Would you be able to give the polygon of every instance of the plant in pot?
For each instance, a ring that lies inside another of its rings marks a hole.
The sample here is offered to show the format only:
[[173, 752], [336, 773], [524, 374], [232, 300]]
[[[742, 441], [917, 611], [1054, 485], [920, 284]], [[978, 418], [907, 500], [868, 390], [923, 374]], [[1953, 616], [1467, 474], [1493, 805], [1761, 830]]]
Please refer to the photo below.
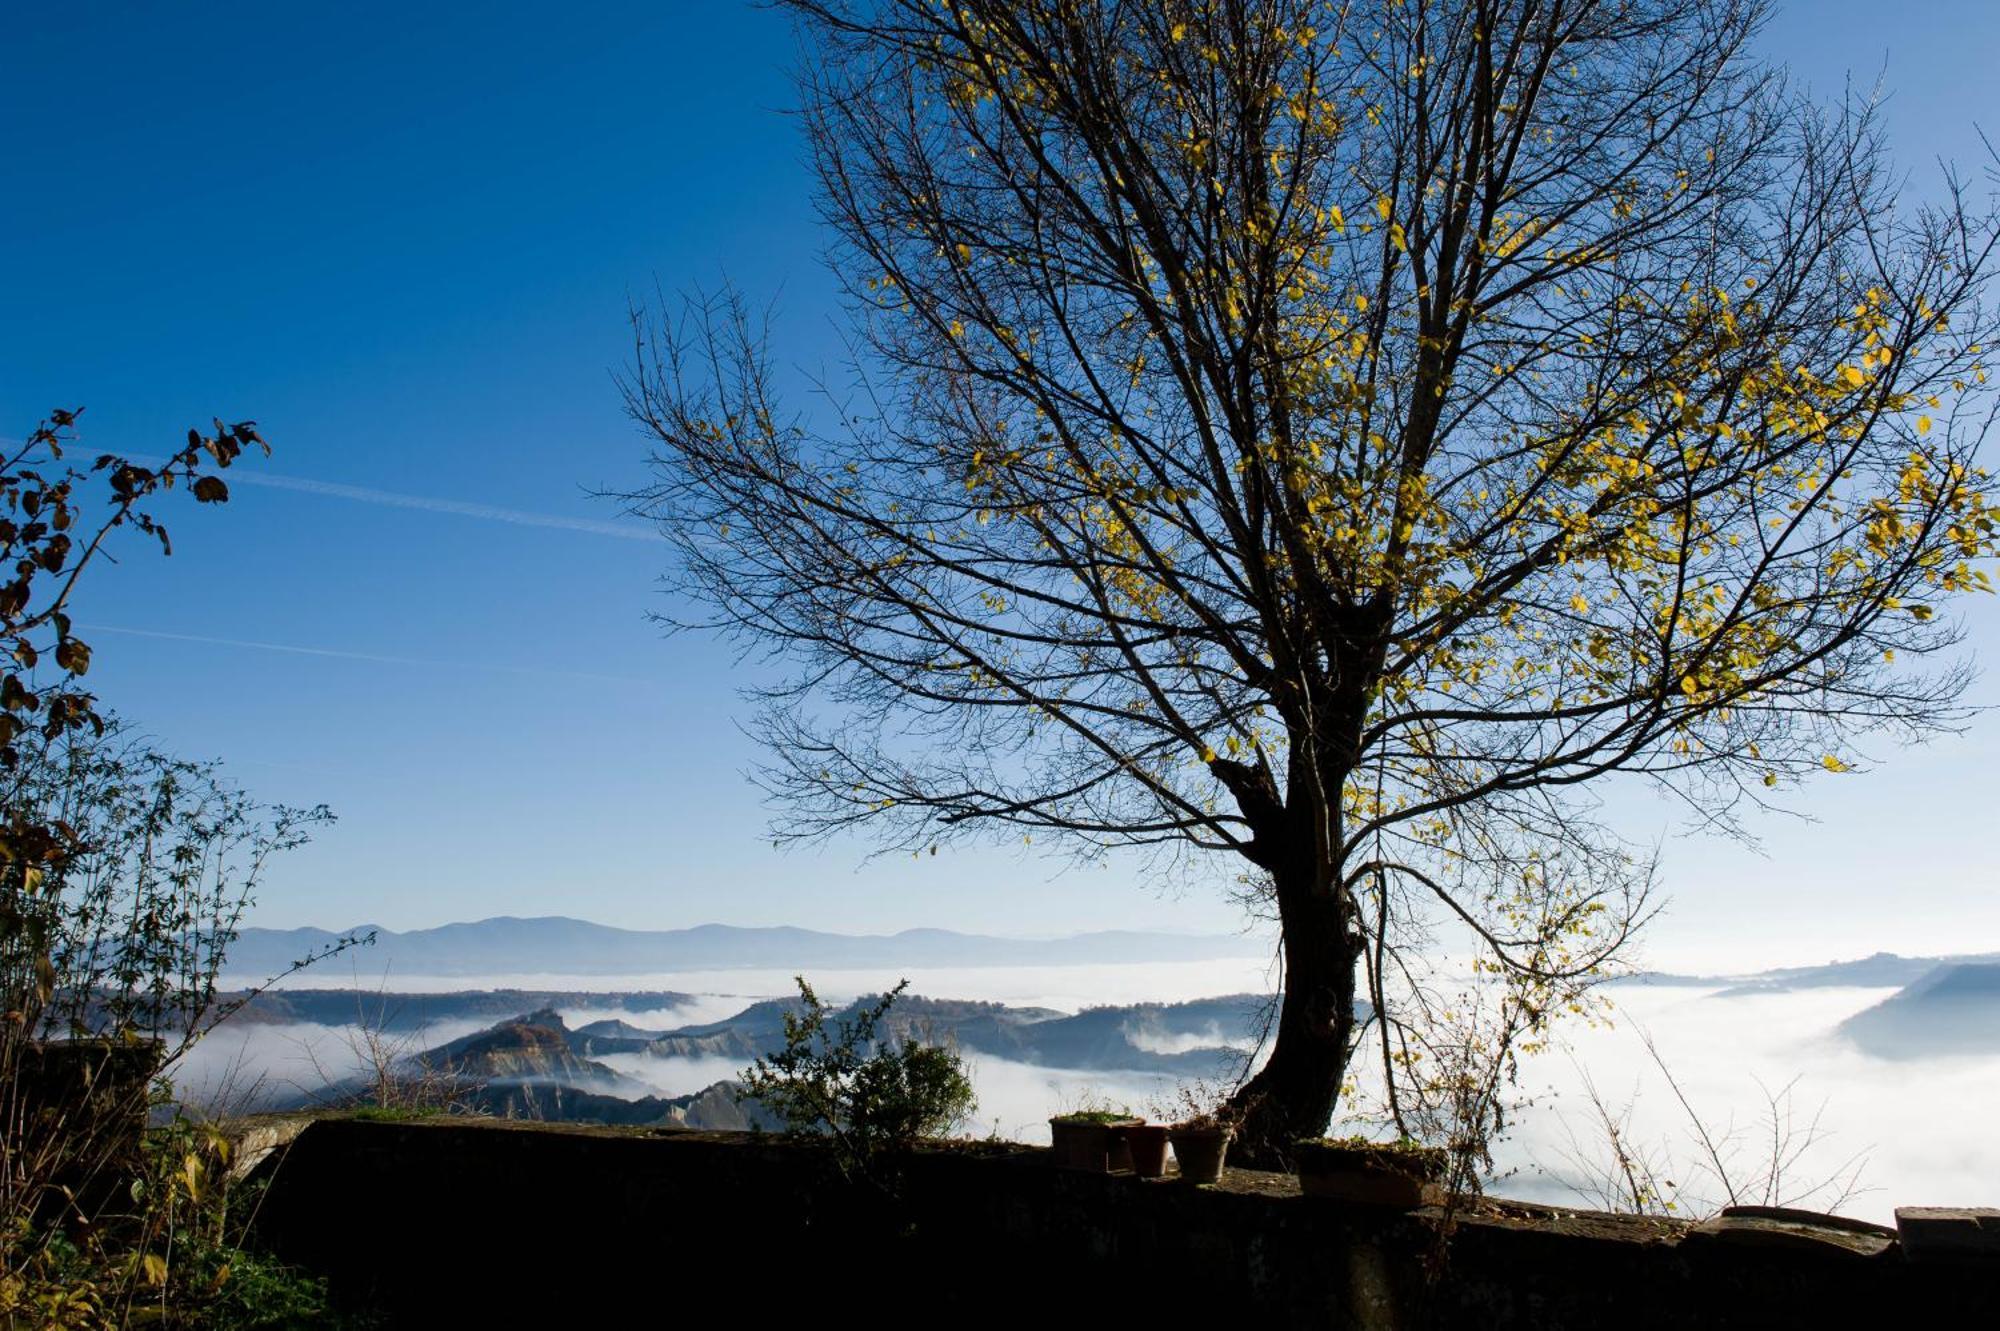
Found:
[[1053, 1117], [1049, 1120], [1054, 1161], [1059, 1167], [1099, 1173], [1132, 1167], [1131, 1155], [1124, 1137], [1125, 1129], [1142, 1122], [1124, 1109], [1086, 1108]]
[[1294, 1158], [1302, 1190], [1306, 1195], [1407, 1210], [1438, 1201], [1449, 1160], [1448, 1152], [1440, 1148], [1422, 1146], [1407, 1137], [1388, 1144], [1355, 1136], [1338, 1139], [1310, 1139], [1294, 1144]]
[[1171, 1126], [1170, 1137], [1182, 1181], [1195, 1184], [1213, 1184], [1221, 1179], [1225, 1154], [1234, 1132], [1234, 1125], [1221, 1115], [1212, 1112], [1192, 1115]]

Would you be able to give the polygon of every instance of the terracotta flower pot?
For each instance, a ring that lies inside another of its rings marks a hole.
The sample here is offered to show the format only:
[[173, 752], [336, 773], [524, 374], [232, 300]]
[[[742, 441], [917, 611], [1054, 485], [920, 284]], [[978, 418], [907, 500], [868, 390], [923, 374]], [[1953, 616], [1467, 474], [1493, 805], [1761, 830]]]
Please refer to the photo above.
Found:
[[1179, 1164], [1182, 1181], [1197, 1184], [1212, 1184], [1218, 1182], [1222, 1174], [1224, 1157], [1234, 1129], [1227, 1127], [1176, 1125], [1169, 1131], [1175, 1156]]
[[1164, 1175], [1170, 1129], [1165, 1125], [1141, 1123], [1125, 1127], [1123, 1135], [1131, 1158], [1133, 1171], [1138, 1177], [1157, 1178]]
[[1143, 1126], [1143, 1120], [1133, 1118], [1105, 1125], [1108, 1131], [1107, 1152], [1107, 1169], [1112, 1172], [1132, 1171], [1136, 1167], [1129, 1137], [1132, 1128]]
[[1061, 1168], [1101, 1173], [1108, 1171], [1111, 1132], [1109, 1124], [1095, 1121], [1053, 1118], [1050, 1121], [1051, 1141], [1055, 1164]]
[[1102, 1172], [1106, 1167], [1108, 1133], [1103, 1124], [1050, 1119], [1052, 1153], [1057, 1167]]
[[1124, 1140], [1125, 1129], [1141, 1122], [1138, 1118], [1083, 1114], [1050, 1118], [1051, 1142], [1055, 1163], [1059, 1167], [1099, 1173], [1132, 1168], [1130, 1151]]
[[1439, 1184], [1449, 1160], [1444, 1152], [1433, 1148], [1404, 1148], [1302, 1141], [1293, 1148], [1301, 1188], [1305, 1195], [1363, 1205], [1405, 1210], [1436, 1203], [1442, 1197]]

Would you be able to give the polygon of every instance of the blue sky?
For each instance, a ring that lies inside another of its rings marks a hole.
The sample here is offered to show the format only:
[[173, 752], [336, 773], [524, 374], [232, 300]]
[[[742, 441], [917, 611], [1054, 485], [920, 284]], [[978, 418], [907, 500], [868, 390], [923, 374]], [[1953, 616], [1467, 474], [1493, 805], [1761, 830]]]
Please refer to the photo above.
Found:
[[[666, 551], [588, 492], [639, 481], [644, 445], [623, 417], [610, 375], [627, 355], [627, 299], [728, 278], [777, 304], [786, 353], [812, 363], [830, 348], [829, 292], [790, 103], [791, 33], [780, 16], [726, 0], [692, 4], [17, 5], [0, 14], [0, 432], [20, 435], [53, 406], [85, 405], [85, 448], [153, 453], [211, 414], [257, 418], [278, 452], [239, 478], [226, 508], [175, 511], [173, 559], [138, 550], [98, 573], [78, 614], [98, 652], [92, 679], [104, 697], [178, 752], [220, 758], [263, 797], [334, 806], [341, 824], [273, 871], [259, 922], [417, 926], [500, 913], [566, 913], [634, 926], [783, 922], [850, 930], [932, 925], [1031, 935], [1100, 927], [1235, 928], [1234, 911], [1208, 892], [1160, 895], [1136, 865], [1079, 870], [1003, 852], [952, 851], [919, 863], [866, 860], [861, 842], [781, 856], [765, 840], [725, 646], [662, 635], [645, 620]], [[1768, 859], [1722, 844], [1668, 841], [1673, 910], [1654, 937], [1657, 958], [1809, 957], [1872, 949], [2000, 948], [1987, 774], [2000, 757], [2000, 717], [1964, 740], [1884, 758], [1880, 770], [1808, 792], [1820, 824], [1766, 823]], [[1898, 7], [1819, 0], [1784, 10], [1764, 42], [1822, 90], [1885, 71], [1898, 153], [1925, 189], [1941, 153], [1975, 168], [2000, 5], [1940, 0]], [[2000, 650], [2000, 618], [1979, 605], [1971, 625], [1986, 660]], [[1624, 810], [1639, 836], [1665, 827], [1664, 805]]]

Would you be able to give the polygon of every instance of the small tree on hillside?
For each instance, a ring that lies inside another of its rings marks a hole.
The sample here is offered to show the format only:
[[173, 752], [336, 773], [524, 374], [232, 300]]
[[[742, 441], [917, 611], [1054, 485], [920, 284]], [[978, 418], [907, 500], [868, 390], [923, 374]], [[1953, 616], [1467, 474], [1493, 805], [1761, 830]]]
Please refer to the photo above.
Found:
[[853, 1177], [873, 1179], [880, 1154], [950, 1132], [972, 1113], [976, 1100], [962, 1060], [954, 1050], [906, 1034], [900, 1039], [882, 1033], [884, 1017], [909, 986], [906, 979], [874, 1000], [859, 999], [840, 1015], [800, 975], [798, 1008], [782, 1012], [784, 1039], [782, 1047], [758, 1059], [740, 1074], [743, 1098], [755, 1102], [783, 1122], [790, 1134], [829, 1137], [842, 1171]]
[[1372, 1007], [1391, 1088], [1412, 1085], [1406, 946], [1428, 920], [1469, 926], [1531, 1030], [1574, 996], [1643, 918], [1649, 875], [1594, 824], [1583, 791], [1614, 772], [1652, 780], [1720, 823], [1811, 775], [1851, 768], [1857, 735], [1920, 736], [1956, 721], [1964, 672], [1928, 662], [1956, 640], [1942, 603], [1985, 582], [1992, 486], [1972, 460], [1990, 411], [1983, 360], [1995, 227], [1952, 187], [1937, 206], [1901, 206], [1868, 107], [1819, 110], [1746, 50], [1765, 6], [1743, 0], [788, 0], [812, 53], [803, 113], [851, 307], [858, 387], [809, 417], [782, 408], [763, 336], [732, 297], [644, 326], [628, 402], [657, 444], [657, 484], [632, 498], [678, 543], [678, 588], [713, 613], [689, 617], [769, 648], [798, 672], [761, 696], [784, 837], [816, 837], [865, 823], [907, 850], [957, 834], [1058, 835], [1086, 853], [1128, 846], [1211, 853], [1253, 875], [1283, 928], [1284, 998], [1268, 1063], [1237, 1094], [1253, 1155], [1324, 1128]]

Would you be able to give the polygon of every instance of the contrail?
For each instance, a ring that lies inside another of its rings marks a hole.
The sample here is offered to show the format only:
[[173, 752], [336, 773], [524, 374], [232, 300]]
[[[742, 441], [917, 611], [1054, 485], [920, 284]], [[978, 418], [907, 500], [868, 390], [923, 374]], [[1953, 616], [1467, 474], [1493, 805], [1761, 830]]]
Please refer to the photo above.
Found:
[[226, 474], [229, 484], [243, 483], [385, 506], [449, 514], [525, 526], [558, 529], [631, 540], [657, 542], [665, 539], [659, 532], [634, 524], [535, 513], [478, 503], [424, 497], [343, 484], [233, 468]]
[[383, 664], [452, 670], [476, 670], [517, 675], [553, 677], [633, 685], [651, 685], [657, 682], [634, 677], [476, 662], [442, 661], [250, 640], [245, 640], [96, 624], [77, 625], [81, 631], [93, 634], [102, 633]]
[[[636, 524], [543, 514], [472, 502], [426, 497], [325, 481], [275, 474], [245, 466], [232, 467], [223, 475], [231, 487], [242, 484], [324, 496], [375, 505], [441, 513], [524, 526], [572, 531], [593, 535], [648, 542], [663, 542], [665, 537], [650, 528]], [[126, 455], [143, 466], [159, 466], [164, 458]]]

